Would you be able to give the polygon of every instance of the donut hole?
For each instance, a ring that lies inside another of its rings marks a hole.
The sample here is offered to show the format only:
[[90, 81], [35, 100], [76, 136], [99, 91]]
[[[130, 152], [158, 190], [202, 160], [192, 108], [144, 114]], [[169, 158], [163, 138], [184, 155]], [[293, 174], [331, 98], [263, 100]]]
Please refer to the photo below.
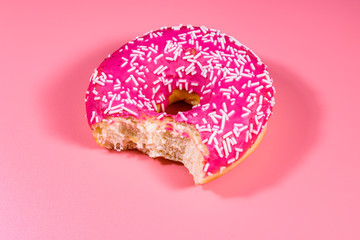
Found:
[[166, 107], [165, 112], [171, 115], [176, 115], [180, 112], [184, 112], [188, 111], [192, 109], [193, 105], [187, 103], [183, 100], [179, 101], [178, 101], [171, 104]]
[[184, 90], [181, 90], [175, 89], [169, 97], [169, 103], [167, 107], [165, 108], [165, 112], [169, 114], [174, 115], [178, 114], [178, 112], [185, 112], [191, 110], [193, 106], [198, 105], [200, 102], [200, 98], [198, 94], [194, 93], [190, 93]]

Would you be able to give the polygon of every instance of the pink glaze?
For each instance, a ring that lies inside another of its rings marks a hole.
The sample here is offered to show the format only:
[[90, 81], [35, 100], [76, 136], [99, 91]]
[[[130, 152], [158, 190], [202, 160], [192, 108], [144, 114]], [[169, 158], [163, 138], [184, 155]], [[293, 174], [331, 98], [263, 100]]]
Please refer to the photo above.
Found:
[[[209, 175], [215, 173], [232, 164], [242, 156], [253, 144], [265, 126], [267, 121], [271, 115], [274, 102], [274, 86], [266, 67], [252, 51], [233, 38], [212, 29], [187, 25], [153, 31], [126, 44], [103, 61], [91, 77], [90, 83], [86, 96], [86, 108], [89, 125], [104, 121], [110, 116], [117, 117], [125, 117], [132, 116], [138, 118], [143, 114], [161, 119], [165, 117], [171, 117], [178, 121], [193, 125], [200, 133], [202, 141], [208, 148], [210, 153], [206, 160], [204, 171]], [[180, 112], [176, 115], [171, 115], [164, 112], [168, 104], [168, 98], [174, 89], [186, 90], [190, 93], [197, 93], [200, 97], [200, 104], [185, 112]], [[163, 112], [159, 113], [155, 110], [158, 103]]]

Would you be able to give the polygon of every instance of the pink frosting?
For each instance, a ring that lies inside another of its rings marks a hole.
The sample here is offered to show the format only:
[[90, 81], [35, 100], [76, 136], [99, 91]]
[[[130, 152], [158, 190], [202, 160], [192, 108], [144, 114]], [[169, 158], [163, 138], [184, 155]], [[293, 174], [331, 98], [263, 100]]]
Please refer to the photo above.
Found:
[[[159, 30], [150, 32], [127, 43], [103, 61], [91, 77], [89, 87], [86, 93], [86, 107], [89, 126], [105, 120], [110, 116], [117, 117], [133, 117], [140, 118], [142, 114], [155, 117], [160, 120], [164, 117], [172, 117], [177, 121], [193, 125], [199, 132], [203, 143], [208, 147], [210, 154], [205, 159], [204, 171], [209, 175], [213, 174], [234, 163], [250, 148], [264, 128], [271, 114], [274, 103], [274, 86], [266, 67], [256, 55], [248, 48], [233, 38], [213, 29], [188, 25], [169, 28], [165, 27]], [[191, 110], [173, 115], [168, 114], [164, 111], [168, 103], [168, 98], [174, 89], [186, 90], [190, 93], [197, 93], [200, 97], [200, 104], [195, 106]], [[156, 112], [156, 105], [160, 105], [162, 113]], [[168, 131], [173, 130], [170, 125]]]

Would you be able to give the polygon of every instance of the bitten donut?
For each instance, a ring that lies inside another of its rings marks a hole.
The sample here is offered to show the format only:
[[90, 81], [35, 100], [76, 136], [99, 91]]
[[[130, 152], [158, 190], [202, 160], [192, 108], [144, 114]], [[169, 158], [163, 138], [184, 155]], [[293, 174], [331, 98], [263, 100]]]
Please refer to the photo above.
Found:
[[[273, 82], [266, 67], [251, 50], [233, 38], [218, 31], [204, 27], [180, 26], [174, 27], [166, 27], [150, 32], [127, 43], [104, 60], [92, 75], [85, 99], [88, 122], [98, 145], [114, 150], [137, 149], [153, 157], [161, 157], [182, 162], [192, 175], [196, 184], [202, 184], [220, 176], [244, 160], [256, 148], [263, 136], [274, 105], [274, 91]], [[167, 106], [178, 101], [183, 101], [192, 105], [191, 110], [170, 114], [166, 112]]]

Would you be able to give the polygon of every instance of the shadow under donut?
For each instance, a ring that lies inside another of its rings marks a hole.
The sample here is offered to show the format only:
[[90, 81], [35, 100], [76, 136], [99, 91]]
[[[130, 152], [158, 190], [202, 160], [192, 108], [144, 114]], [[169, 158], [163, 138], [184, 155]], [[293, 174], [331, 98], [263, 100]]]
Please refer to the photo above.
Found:
[[44, 124], [51, 132], [54, 136], [73, 143], [89, 148], [96, 148], [97, 146], [92, 135], [85, 116], [86, 112], [85, 105], [85, 93], [88, 87], [90, 77], [94, 70], [108, 54], [113, 52], [127, 41], [121, 41], [103, 47], [93, 51], [86, 55], [80, 56], [64, 67], [57, 70], [49, 79], [50, 84], [42, 89], [41, 101], [44, 111]]
[[274, 84], [276, 91], [274, 113], [269, 121], [267, 131], [261, 143], [251, 156], [234, 169], [220, 178], [213, 181], [207, 184], [203, 185], [203, 189], [212, 191], [224, 197], [247, 196], [274, 185], [285, 178], [291, 171], [303, 161], [305, 156], [316, 143], [319, 135], [322, 110], [314, 91], [307, 86], [301, 78], [282, 65], [269, 61], [265, 61], [269, 68], [270, 74], [274, 80]]

